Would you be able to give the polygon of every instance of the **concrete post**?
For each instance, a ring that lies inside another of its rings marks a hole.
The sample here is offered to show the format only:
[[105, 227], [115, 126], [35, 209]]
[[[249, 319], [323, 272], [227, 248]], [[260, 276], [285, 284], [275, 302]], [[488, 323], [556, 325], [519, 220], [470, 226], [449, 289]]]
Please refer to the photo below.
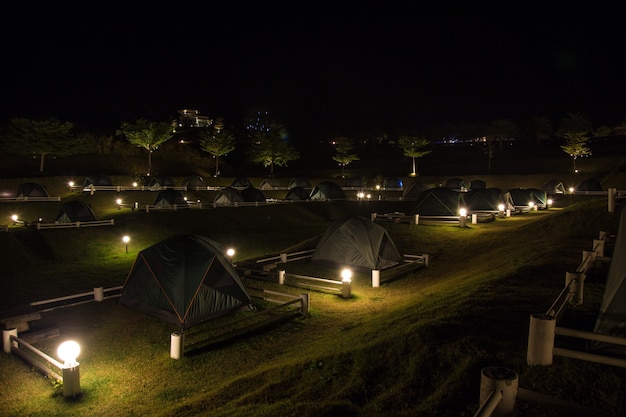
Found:
[[[585, 275], [581, 273], [576, 273], [566, 272], [565, 285], [567, 286], [571, 284], [570, 289], [570, 293], [573, 293], [573, 297], [572, 302], [579, 305], [583, 303], [583, 295], [584, 283]], [[570, 282], [575, 281], [572, 283]]]
[[372, 280], [372, 287], [377, 288], [380, 286], [380, 270], [372, 270], [371, 274]]
[[464, 228], [465, 226], [466, 228], [466, 216], [461, 216], [459, 217], [460, 227]]
[[370, 216], [371, 221], [374, 222], [376, 220], [377, 214], [378, 213], [371, 213]]
[[281, 253], [280, 255], [281, 263], [287, 263], [287, 253]]
[[5, 353], [11, 353], [11, 346], [17, 346], [17, 342], [11, 341], [10, 337], [13, 336], [17, 337], [18, 333], [17, 328], [10, 328], [12, 329], [7, 329], [3, 330], [3, 349]]
[[512, 210], [508, 209], [506, 211], [506, 216], [507, 218], [511, 216], [511, 211]]
[[600, 239], [594, 239], [593, 242], [593, 246], [595, 254], [596, 252], [596, 257], [604, 257], [605, 241], [606, 240]]
[[63, 397], [75, 397], [80, 394], [80, 363], [76, 363], [70, 366], [65, 366], [62, 368], [63, 390]]
[[477, 214], [472, 214], [472, 224], [476, 224], [478, 223], [477, 220]]
[[616, 192], [616, 188], [608, 188], [608, 212], [612, 214], [615, 210]]
[[556, 319], [551, 316], [543, 314], [532, 314], [530, 317], [529, 336], [528, 340], [527, 361], [527, 365], [535, 365], [550, 366], [553, 362], [553, 352], [555, 335]]
[[285, 270], [279, 270], [278, 273], [278, 282], [280, 285], [284, 285], [285, 277]]
[[482, 407], [496, 394], [500, 401], [494, 401], [491, 407], [491, 411], [488, 415], [492, 417], [503, 417], [513, 415], [516, 399], [518, 387], [518, 377], [517, 373], [507, 368], [494, 366], [483, 368], [481, 373], [480, 394], [480, 405]]
[[94, 300], [98, 302], [100, 302], [104, 300], [104, 294], [103, 287], [98, 287], [94, 288]]
[[346, 298], [346, 299], [351, 297], [351, 281], [349, 280], [343, 280], [342, 283], [342, 288], [341, 290], [342, 298]]
[[308, 293], [304, 293], [300, 295], [302, 302], [302, 309], [304, 314], [308, 314], [309, 313], [310, 303], [309, 295]]

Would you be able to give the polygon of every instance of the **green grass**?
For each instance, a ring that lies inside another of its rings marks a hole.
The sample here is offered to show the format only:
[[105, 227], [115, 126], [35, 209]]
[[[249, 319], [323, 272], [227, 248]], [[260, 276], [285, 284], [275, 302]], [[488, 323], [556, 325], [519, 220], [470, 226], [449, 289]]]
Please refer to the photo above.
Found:
[[[74, 337], [85, 348], [80, 357], [82, 396], [68, 402], [52, 384], [14, 355], [1, 355], [0, 408], [5, 416], [173, 416], [444, 416], [473, 415], [478, 408], [480, 370], [486, 366], [506, 366], [520, 374], [520, 387], [536, 390], [613, 415], [625, 414], [626, 372], [622, 369], [560, 358], [548, 369], [525, 365], [529, 314], [545, 312], [563, 287], [565, 274], [579, 264], [581, 251], [589, 248], [601, 230], [615, 232], [618, 217], [606, 211], [606, 199], [596, 197], [555, 210], [535, 212], [465, 228], [383, 223], [402, 253], [430, 255], [430, 265], [378, 288], [371, 288], [367, 274], [355, 274], [352, 299], [345, 300], [333, 294], [311, 292], [311, 315], [227, 344], [175, 360], [169, 358], [170, 334], [176, 327], [118, 304], [113, 300], [46, 312], [38, 326], [57, 325], [63, 337], [41, 343], [39, 347], [53, 356], [59, 341]], [[392, 202], [299, 204], [164, 212], [101, 210], [116, 219], [114, 227], [0, 233], [1, 274], [0, 301], [5, 306], [122, 284], [138, 251], [164, 238], [179, 233], [200, 233], [237, 249], [235, 261], [309, 245], [335, 220], [348, 215], [366, 215], [372, 212], [405, 211], [408, 203]], [[593, 276], [585, 284], [586, 303], [573, 312], [596, 308], [602, 295], [602, 278]], [[520, 416], [562, 415], [539, 406], [518, 402]], [[101, 207], [112, 195], [101, 192], [87, 199]], [[125, 234], [132, 236], [127, 255], [120, 237]], [[282, 290], [298, 294], [304, 290], [284, 286]], [[277, 285], [247, 282], [276, 289]]]

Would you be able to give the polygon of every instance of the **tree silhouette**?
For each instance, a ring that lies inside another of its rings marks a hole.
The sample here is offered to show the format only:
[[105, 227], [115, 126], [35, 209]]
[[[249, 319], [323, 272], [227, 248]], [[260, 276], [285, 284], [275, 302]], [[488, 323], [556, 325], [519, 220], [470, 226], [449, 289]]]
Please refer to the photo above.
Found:
[[155, 122], [149, 121], [143, 118], [139, 118], [133, 123], [123, 122], [117, 134], [125, 136], [128, 141], [135, 146], [144, 148], [148, 153], [148, 164], [147, 175], [150, 175], [152, 170], [152, 153], [159, 148], [159, 146], [171, 138], [174, 134], [173, 128], [171, 123], [163, 122]]

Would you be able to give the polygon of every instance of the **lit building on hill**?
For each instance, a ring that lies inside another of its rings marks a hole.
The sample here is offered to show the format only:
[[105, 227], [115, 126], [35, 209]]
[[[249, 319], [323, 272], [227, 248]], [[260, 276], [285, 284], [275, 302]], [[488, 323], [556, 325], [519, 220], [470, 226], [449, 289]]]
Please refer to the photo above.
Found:
[[213, 120], [207, 116], [202, 116], [198, 110], [192, 109], [183, 109], [178, 111], [179, 114], [178, 127], [185, 128], [204, 128], [209, 126], [213, 124]]

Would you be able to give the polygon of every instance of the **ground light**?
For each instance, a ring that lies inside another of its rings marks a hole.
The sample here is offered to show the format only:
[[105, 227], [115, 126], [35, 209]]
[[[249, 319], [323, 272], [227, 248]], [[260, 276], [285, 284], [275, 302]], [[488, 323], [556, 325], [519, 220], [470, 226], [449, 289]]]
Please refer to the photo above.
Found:
[[63, 384], [63, 393], [64, 397], [76, 397], [80, 392], [80, 365], [76, 360], [80, 352], [80, 345], [74, 341], [66, 341], [60, 344], [57, 351], [58, 356], [64, 363], [62, 370]]
[[126, 236], [123, 236], [122, 240], [125, 244], [125, 249], [127, 255], [128, 253], [128, 244], [130, 240], [130, 237], [128, 235], [124, 235]]
[[460, 216], [459, 219], [460, 223], [460, 227], [466, 227], [467, 215], [467, 211], [465, 208], [461, 208], [459, 211]]
[[123, 201], [122, 200], [121, 198], [117, 198], [116, 201], [117, 206], [118, 204], [118, 210], [120, 210], [122, 206]]
[[232, 248], [228, 248], [226, 252], [226, 253], [230, 260], [231, 264], [233, 263], [233, 257], [235, 253], [235, 250]]
[[342, 297], [345, 298], [350, 298], [351, 296], [351, 283], [352, 271], [346, 268], [341, 271], [342, 285]]

